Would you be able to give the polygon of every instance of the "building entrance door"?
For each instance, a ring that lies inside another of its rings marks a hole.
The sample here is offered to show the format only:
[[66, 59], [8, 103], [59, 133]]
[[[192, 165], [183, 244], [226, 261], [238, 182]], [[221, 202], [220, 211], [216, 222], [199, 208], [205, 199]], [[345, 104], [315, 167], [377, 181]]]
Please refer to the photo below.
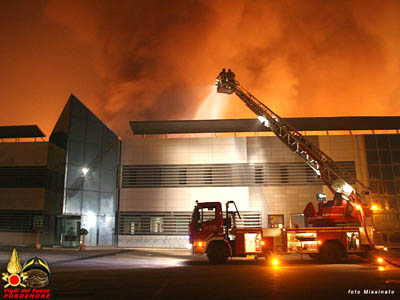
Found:
[[81, 217], [79, 216], [64, 216], [63, 219], [62, 243], [63, 248], [64, 247], [75, 248], [79, 247], [80, 238], [79, 234], [81, 225]]

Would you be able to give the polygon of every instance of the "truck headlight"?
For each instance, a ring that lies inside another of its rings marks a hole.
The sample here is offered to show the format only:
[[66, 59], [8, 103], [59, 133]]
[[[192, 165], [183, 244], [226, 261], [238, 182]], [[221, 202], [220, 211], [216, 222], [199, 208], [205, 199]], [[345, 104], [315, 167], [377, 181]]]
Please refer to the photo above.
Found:
[[194, 246], [197, 247], [203, 247], [207, 244], [205, 242], [201, 241], [196, 241], [195, 243], [194, 241]]
[[274, 266], [278, 266], [279, 264], [279, 260], [275, 258], [271, 259], [271, 264]]

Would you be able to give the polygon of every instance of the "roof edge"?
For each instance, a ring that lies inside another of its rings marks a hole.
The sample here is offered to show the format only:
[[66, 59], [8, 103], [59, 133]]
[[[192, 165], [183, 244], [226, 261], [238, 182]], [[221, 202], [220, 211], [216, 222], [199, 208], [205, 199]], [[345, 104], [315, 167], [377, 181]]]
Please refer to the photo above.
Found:
[[[131, 121], [129, 122], [134, 135], [171, 134], [204, 133], [253, 132], [267, 132], [272, 130], [262, 125], [257, 119], [213, 119], [211, 120], [171, 120], [149, 121]], [[347, 117], [310, 117], [288, 118], [281, 118], [299, 131], [324, 131], [347, 130], [385, 130], [400, 129], [400, 116], [349, 116]]]

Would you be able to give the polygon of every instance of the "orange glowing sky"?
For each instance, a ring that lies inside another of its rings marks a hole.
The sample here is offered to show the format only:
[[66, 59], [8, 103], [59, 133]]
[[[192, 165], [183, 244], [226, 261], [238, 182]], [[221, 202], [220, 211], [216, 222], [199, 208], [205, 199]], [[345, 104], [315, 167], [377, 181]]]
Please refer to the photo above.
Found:
[[222, 67], [231, 68], [243, 86], [283, 117], [374, 115], [400, 115], [400, 1], [327, 1], [323, 0], [293, 1], [223, 1], [219, 0], [131, 1], [20, 1], [0, 1], [0, 34], [2, 42], [0, 53], [0, 125], [38, 124], [45, 134], [49, 135], [70, 94], [75, 95], [122, 137], [130, 135], [128, 120], [186, 119], [199, 118], [241, 118], [254, 116], [236, 96], [216, 95], [212, 91], [212, 83]]

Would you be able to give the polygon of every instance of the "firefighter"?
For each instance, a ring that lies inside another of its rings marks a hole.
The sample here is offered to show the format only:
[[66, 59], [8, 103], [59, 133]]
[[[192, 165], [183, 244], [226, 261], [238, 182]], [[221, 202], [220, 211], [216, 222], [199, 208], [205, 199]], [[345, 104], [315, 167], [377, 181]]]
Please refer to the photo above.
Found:
[[232, 69], [228, 69], [227, 76], [226, 74], [227, 81], [234, 81], [235, 75], [231, 70]]
[[223, 68], [221, 72], [219, 74], [217, 78], [217, 80], [220, 80], [220, 82], [226, 81], [227, 76], [225, 68]]

